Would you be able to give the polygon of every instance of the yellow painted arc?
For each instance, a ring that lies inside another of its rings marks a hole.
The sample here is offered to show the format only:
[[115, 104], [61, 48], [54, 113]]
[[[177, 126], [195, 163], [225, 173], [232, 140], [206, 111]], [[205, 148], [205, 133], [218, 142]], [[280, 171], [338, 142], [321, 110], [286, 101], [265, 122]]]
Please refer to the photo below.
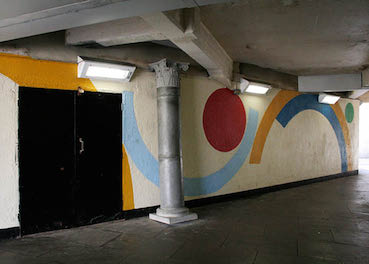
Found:
[[15, 55], [3, 53], [0, 53], [0, 72], [11, 79], [19, 85], [36, 88], [71, 90], [76, 90], [80, 87], [87, 91], [96, 91], [96, 89], [92, 82], [88, 79], [80, 78], [77, 77], [77, 64], [73, 63], [59, 62], [42, 60], [38, 60], [25, 56]]
[[122, 166], [123, 178], [122, 183], [123, 197], [123, 210], [129, 210], [134, 209], [134, 200], [133, 189], [131, 173], [127, 154], [124, 145], [122, 145], [123, 155]]
[[265, 143], [271, 127], [274, 121], [279, 113], [282, 109], [288, 102], [299, 94], [298, 92], [294, 91], [281, 90], [273, 99], [265, 112], [261, 121], [258, 128], [255, 138], [252, 149], [249, 164], [260, 164]]

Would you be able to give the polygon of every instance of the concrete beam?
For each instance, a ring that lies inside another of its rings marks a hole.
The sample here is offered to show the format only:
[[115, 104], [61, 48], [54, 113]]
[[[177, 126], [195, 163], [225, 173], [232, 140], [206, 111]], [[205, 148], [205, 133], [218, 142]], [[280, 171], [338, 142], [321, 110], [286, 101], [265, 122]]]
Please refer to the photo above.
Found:
[[358, 89], [360, 90], [356, 90], [349, 92], [349, 98], [354, 99], [360, 99], [362, 96], [364, 99], [364, 95], [369, 91], [369, 89]]
[[58, 61], [73, 63], [77, 63], [77, 56], [89, 57], [126, 63], [133, 64], [142, 69], [148, 69], [148, 65], [154, 61], [157, 61], [163, 58], [167, 58], [172, 61], [183, 61], [188, 62], [192, 65], [186, 74], [208, 77], [208, 74], [204, 68], [200, 66], [184, 52], [178, 49], [170, 48], [165, 46], [147, 42], [130, 44], [103, 48], [87, 48], [83, 46], [65, 46], [65, 34], [61, 31], [57, 32], [20, 39], [4, 43], [0, 43], [0, 53], [8, 53], [29, 56], [35, 59]]
[[366, 93], [359, 97], [358, 98], [361, 102], [368, 103], [369, 101], [369, 92]]
[[252, 64], [240, 63], [239, 68], [239, 73], [245, 77], [248, 80], [256, 82], [266, 83], [272, 85], [272, 87], [282, 89], [289, 90], [293, 90], [298, 91], [298, 80], [297, 76], [281, 72], [266, 68], [263, 68]]
[[362, 86], [365, 87], [369, 87], [369, 68], [366, 68], [366, 69], [362, 71]]
[[83, 45], [93, 43], [97, 43], [103, 46], [112, 46], [133, 43], [157, 40], [165, 40], [168, 38], [156, 31], [140, 17], [133, 17], [113, 21], [86, 26], [71, 29], [66, 31], [66, 45]]
[[142, 16], [143, 19], [158, 32], [164, 35], [172, 42], [207, 70], [211, 78], [220, 82], [227, 87], [231, 89], [231, 84], [233, 68], [233, 61], [218, 42], [201, 21], [198, 7], [190, 9], [186, 9], [169, 12], [163, 12]]
[[[199, 1], [191, 0], [90, 0], [88, 1], [79, 1], [65, 4], [65, 2], [60, 1], [61, 4], [53, 6], [48, 5], [47, 1], [40, 2], [40, 6], [35, 10], [30, 4], [28, 10], [24, 4], [24, 9], [21, 13], [15, 12], [5, 17], [0, 17], [0, 42], [51, 32], [77, 27], [99, 23], [146, 14], [152, 12], [158, 12], [184, 8], [188, 8], [217, 3], [226, 2], [230, 0], [203, 0]], [[1, 2], [3, 7], [11, 7], [17, 4], [15, 0], [4, 0]]]
[[299, 91], [304, 92], [340, 92], [351, 91], [361, 89], [362, 85], [362, 81], [361, 74], [360, 73], [356, 74], [349, 74], [327, 75], [301, 76], [298, 77], [298, 86]]

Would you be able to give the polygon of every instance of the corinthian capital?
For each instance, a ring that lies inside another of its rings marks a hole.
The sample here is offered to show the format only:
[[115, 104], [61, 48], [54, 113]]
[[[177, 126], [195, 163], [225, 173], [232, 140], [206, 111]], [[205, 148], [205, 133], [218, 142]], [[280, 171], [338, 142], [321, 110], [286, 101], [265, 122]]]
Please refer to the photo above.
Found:
[[150, 70], [155, 71], [156, 74], [157, 88], [164, 87], [179, 87], [180, 85], [180, 81], [179, 72], [180, 70], [184, 71], [188, 70], [189, 66], [189, 63], [171, 62], [167, 61], [167, 59], [163, 59], [159, 61], [149, 65]]

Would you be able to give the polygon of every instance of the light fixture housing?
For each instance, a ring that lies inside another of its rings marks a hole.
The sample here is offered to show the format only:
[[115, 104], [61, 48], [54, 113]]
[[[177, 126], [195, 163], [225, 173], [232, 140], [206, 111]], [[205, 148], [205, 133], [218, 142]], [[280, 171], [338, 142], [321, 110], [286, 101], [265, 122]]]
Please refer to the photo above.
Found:
[[251, 82], [241, 77], [240, 80], [239, 88], [235, 89], [234, 93], [237, 94], [242, 94], [246, 92], [249, 93], [264, 95], [265, 94], [272, 88], [271, 85], [253, 82]]
[[246, 92], [246, 90], [250, 83], [249, 81], [243, 78], [240, 78], [240, 82], [239, 89], [237, 89], [237, 94], [242, 94]]
[[324, 93], [320, 93], [318, 97], [318, 99], [319, 103], [330, 104], [335, 104], [340, 98], [339, 96], [331, 95]]
[[78, 57], [78, 78], [85, 78], [103, 80], [108, 81], [129, 82], [136, 68], [135, 66], [126, 65], [115, 63], [95, 60], [82, 58], [83, 57]]
[[251, 82], [249, 82], [249, 84], [246, 89], [245, 91], [248, 93], [259, 94], [266, 94], [271, 88], [271, 86], [266, 84]]

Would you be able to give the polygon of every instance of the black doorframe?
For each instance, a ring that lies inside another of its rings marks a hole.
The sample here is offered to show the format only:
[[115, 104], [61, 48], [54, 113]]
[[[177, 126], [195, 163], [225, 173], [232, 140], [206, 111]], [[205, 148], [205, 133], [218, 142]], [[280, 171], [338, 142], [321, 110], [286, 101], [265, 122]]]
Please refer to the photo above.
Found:
[[78, 225], [86, 224], [108, 220], [112, 220], [119, 216], [123, 209], [122, 200], [122, 111], [121, 107], [122, 99], [122, 94], [85, 92], [77, 95], [76, 104], [76, 136], [78, 148], [76, 155], [77, 160], [76, 165], [76, 174], [79, 181], [76, 202], [78, 200], [76, 216]]
[[[92, 98], [97, 97], [115, 98], [108, 104], [114, 103], [115, 119], [109, 117], [109, 121], [118, 123], [114, 128], [118, 128], [119, 142], [115, 140], [120, 152], [114, 160], [115, 166], [120, 168], [113, 173], [115, 178], [120, 180], [119, 188], [114, 189], [119, 195], [114, 208], [117, 212], [108, 211], [110, 215], [79, 221], [78, 215], [81, 209], [77, 205], [79, 187], [75, 184], [79, 181], [78, 168], [78, 155], [80, 146], [77, 140], [77, 132], [78, 122], [77, 118], [78, 94], [74, 91], [19, 87], [19, 171], [20, 210], [19, 216], [21, 225], [21, 235], [94, 223], [122, 217], [122, 161], [121, 157], [122, 141], [122, 129], [121, 94], [93, 93], [86, 92], [86, 97]], [[60, 163], [63, 158], [58, 157], [64, 157], [69, 161], [67, 166]], [[63, 154], [64, 148], [68, 149], [65, 155]], [[42, 210], [42, 206], [48, 207], [47, 210]], [[54, 208], [50, 205], [56, 201]], [[55, 120], [55, 115], [60, 120]], [[44, 196], [39, 193], [44, 191]], [[46, 222], [49, 216], [50, 221]], [[58, 102], [65, 100], [68, 102]], [[100, 105], [104, 108], [104, 104]]]

